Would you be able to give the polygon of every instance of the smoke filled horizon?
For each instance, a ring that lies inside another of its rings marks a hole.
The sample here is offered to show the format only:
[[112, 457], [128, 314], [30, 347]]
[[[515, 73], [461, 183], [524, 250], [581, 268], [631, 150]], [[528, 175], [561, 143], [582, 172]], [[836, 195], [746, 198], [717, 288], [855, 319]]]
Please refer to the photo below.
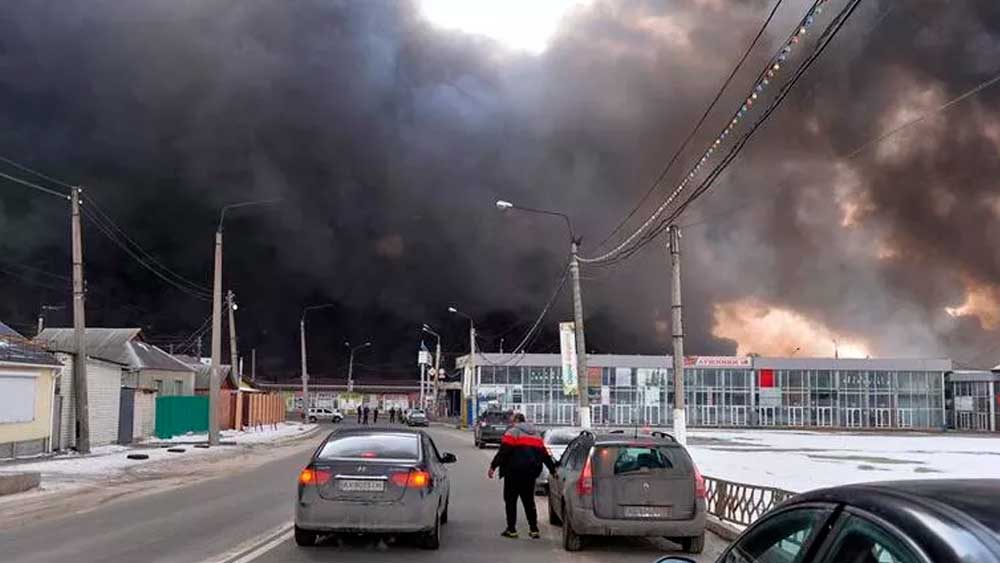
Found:
[[[161, 262], [200, 285], [211, 286], [213, 238], [221, 206], [238, 201], [280, 198], [280, 204], [226, 213], [224, 285], [236, 293], [240, 352], [256, 348], [260, 372], [290, 376], [298, 370], [298, 322], [306, 305], [336, 304], [308, 315], [310, 374], [338, 376], [347, 364], [346, 342], [374, 342], [358, 356], [362, 375], [413, 378], [423, 322], [440, 332], [448, 357], [468, 352], [467, 320], [447, 312], [451, 305], [476, 319], [483, 350], [510, 349], [520, 342], [563, 275], [570, 243], [559, 219], [497, 211], [496, 199], [568, 213], [588, 255], [636, 203], [693, 125], [769, 13], [772, 2], [566, 2], [551, 28], [536, 21], [524, 46], [430, 20], [417, 2], [264, 2], [162, 3], [147, 0], [125, 3], [24, 3], [8, 6], [3, 15], [0, 154], [81, 186], [119, 226]], [[681, 216], [686, 345], [689, 354], [828, 355], [838, 340], [841, 355], [948, 357], [979, 368], [1000, 363], [1000, 244], [1000, 159], [1000, 89], [988, 88], [940, 112], [936, 108], [1000, 71], [1000, 8], [985, 0], [952, 5], [865, 1], [788, 98], [709, 191]], [[0, 319], [28, 334], [43, 305], [69, 305], [69, 212], [55, 199], [3, 182], [0, 201]], [[582, 270], [588, 347], [596, 352], [663, 354], [670, 352], [669, 260], [664, 237], [621, 264]], [[194, 346], [190, 337], [210, 313], [210, 304], [161, 282], [89, 224], [85, 226], [88, 325], [139, 327], [153, 343]], [[811, 3], [786, 2], [700, 132], [666, 179], [671, 190], [739, 104], [762, 67]], [[569, 291], [564, 289], [527, 350], [558, 353], [558, 322], [571, 318]], [[851, 151], [927, 113], [927, 119], [857, 153]], [[663, 187], [624, 229], [633, 230], [668, 192]], [[67, 325], [67, 309], [46, 311], [48, 325]]]

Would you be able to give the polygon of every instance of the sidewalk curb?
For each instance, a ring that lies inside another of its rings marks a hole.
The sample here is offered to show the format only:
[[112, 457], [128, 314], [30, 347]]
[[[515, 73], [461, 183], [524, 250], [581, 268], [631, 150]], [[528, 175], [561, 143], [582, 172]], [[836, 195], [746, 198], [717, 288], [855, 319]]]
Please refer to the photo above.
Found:
[[706, 529], [726, 541], [732, 542], [744, 531], [732, 525], [724, 522], [712, 515], [706, 515]]

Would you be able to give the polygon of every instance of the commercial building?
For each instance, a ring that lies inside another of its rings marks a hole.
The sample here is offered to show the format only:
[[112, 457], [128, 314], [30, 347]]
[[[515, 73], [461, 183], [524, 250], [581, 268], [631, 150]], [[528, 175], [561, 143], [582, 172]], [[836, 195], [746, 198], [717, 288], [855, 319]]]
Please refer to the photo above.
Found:
[[[725, 357], [685, 357], [685, 398], [687, 422], [690, 426], [866, 428], [944, 430], [949, 419], [946, 412], [946, 376], [953, 369], [950, 359], [864, 359]], [[492, 407], [517, 410], [540, 424], [575, 424], [577, 417], [578, 396], [565, 394], [560, 354], [476, 354], [476, 375], [468, 373], [468, 355], [457, 359], [457, 367], [466, 371], [467, 389], [477, 389], [473, 413]], [[666, 356], [613, 355], [589, 355], [587, 375], [593, 422], [598, 425], [671, 425], [674, 395], [672, 357]]]

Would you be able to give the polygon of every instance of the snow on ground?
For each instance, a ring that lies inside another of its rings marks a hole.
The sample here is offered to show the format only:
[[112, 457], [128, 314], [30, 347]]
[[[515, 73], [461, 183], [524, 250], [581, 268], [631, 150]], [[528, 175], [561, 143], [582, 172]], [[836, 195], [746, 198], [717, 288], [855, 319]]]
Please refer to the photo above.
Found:
[[[270, 442], [296, 436], [315, 427], [315, 424], [303, 424], [286, 422], [273, 427], [269, 425], [257, 430], [251, 429], [241, 432], [234, 430], [222, 430], [220, 439], [225, 442], [234, 442], [239, 445], [246, 444], [257, 444]], [[197, 434], [188, 433], [167, 439], [150, 438], [148, 442], [155, 443], [182, 443], [207, 442], [208, 438], [207, 433]]]
[[705, 475], [733, 481], [769, 486], [800, 492], [826, 486], [868, 481], [911, 479], [978, 477], [1000, 478], [1000, 436], [897, 433], [869, 434], [775, 430], [720, 430], [689, 430], [689, 451]]
[[[117, 477], [131, 469], [153, 463], [169, 460], [188, 461], [195, 457], [202, 459], [214, 456], [234, 455], [244, 449], [238, 446], [268, 443], [279, 443], [307, 433], [316, 428], [316, 424], [303, 424], [286, 422], [273, 429], [269, 427], [261, 431], [226, 431], [221, 434], [224, 441], [235, 442], [236, 446], [221, 446], [213, 448], [195, 448], [191, 445], [176, 445], [186, 450], [182, 453], [174, 453], [151, 444], [132, 447], [113, 445], [94, 447], [90, 455], [66, 454], [38, 461], [18, 462], [0, 465], [0, 473], [7, 473], [27, 471], [37, 471], [42, 473], [42, 489], [64, 488], [73, 484], [99, 481]], [[207, 434], [178, 436], [166, 442], [207, 442]], [[129, 453], [140, 453], [150, 456], [145, 460], [133, 460], [126, 457]]]

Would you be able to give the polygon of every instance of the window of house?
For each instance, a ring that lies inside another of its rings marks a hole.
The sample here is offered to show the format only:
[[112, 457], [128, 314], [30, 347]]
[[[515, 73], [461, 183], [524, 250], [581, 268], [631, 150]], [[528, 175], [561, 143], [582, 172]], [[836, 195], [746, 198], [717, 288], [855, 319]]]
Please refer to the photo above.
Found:
[[32, 376], [11, 376], [5, 375], [0, 377], [0, 423], [6, 423], [29, 422], [34, 420], [34, 411], [36, 395], [36, 378]]
[[184, 384], [183, 380], [174, 380], [174, 395], [184, 395]]
[[164, 388], [163, 381], [160, 379], [155, 379], [154, 382], [155, 387], [159, 395], [162, 396], [164, 395]]

